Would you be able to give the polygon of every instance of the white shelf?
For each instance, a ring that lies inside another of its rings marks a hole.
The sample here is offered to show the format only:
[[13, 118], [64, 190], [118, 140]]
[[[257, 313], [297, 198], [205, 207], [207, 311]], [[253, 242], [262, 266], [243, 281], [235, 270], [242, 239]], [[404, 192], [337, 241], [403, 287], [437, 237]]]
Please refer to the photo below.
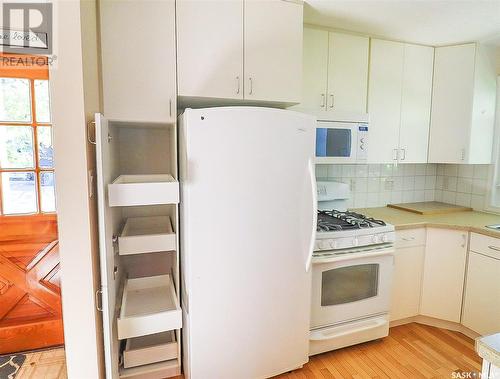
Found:
[[148, 205], [171, 204], [179, 204], [179, 183], [170, 174], [157, 174], [155, 175], [121, 175], [108, 185], [108, 196], [109, 206], [133, 206]]
[[158, 379], [170, 377], [180, 375], [180, 367], [178, 359], [171, 360], [157, 363], [137, 367], [129, 368], [125, 368], [121, 367], [119, 374], [120, 378], [125, 379]]
[[163, 275], [131, 279], [126, 280], [123, 292], [120, 315], [117, 321], [118, 333], [118, 338], [120, 340], [178, 329], [182, 328], [182, 314], [176, 294], [171, 275]]
[[124, 255], [177, 250], [176, 249], [176, 235], [173, 230], [171, 221], [169, 216], [155, 216], [151, 217], [138, 217], [128, 218], [122, 231], [118, 238], [119, 254]]
[[174, 331], [170, 331], [161, 333], [129, 339], [127, 340], [125, 349], [123, 353], [123, 362], [124, 368], [128, 368], [175, 359], [178, 358], [178, 346]]

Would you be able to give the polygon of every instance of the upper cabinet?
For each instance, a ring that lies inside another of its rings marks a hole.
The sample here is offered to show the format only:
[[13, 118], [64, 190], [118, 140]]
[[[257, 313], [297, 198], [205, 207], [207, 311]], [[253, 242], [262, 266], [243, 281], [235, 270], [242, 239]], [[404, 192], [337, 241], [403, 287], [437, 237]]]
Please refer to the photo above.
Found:
[[429, 156], [429, 162], [436, 163], [453, 163], [486, 164], [491, 163], [491, 158], [493, 139], [496, 81], [494, 66], [491, 62], [489, 51], [484, 47], [473, 43], [469, 44], [435, 48], [435, 59]]
[[212, 99], [243, 100], [292, 104], [301, 102], [302, 64], [303, 4], [298, 1], [273, 0], [267, 1], [252, 0], [226, 1], [184, 0], [176, 2], [177, 32], [178, 90], [181, 101], [201, 100], [206, 102]]
[[[123, 1], [102, 0], [100, 6], [102, 71], [104, 115], [109, 119], [132, 121], [163, 123], [174, 123], [176, 119], [176, 69], [175, 46], [175, 0], [151, 2], [146, 7], [141, 0]], [[161, 40], [161, 46], [156, 42]]]
[[370, 118], [370, 146], [368, 160], [372, 163], [427, 163], [427, 158], [430, 116], [433, 61], [433, 48], [429, 47], [382, 40], [372, 39], [368, 99], [368, 111]]
[[318, 115], [325, 114], [338, 120], [353, 120], [366, 118], [366, 107], [368, 75], [369, 38], [365, 37], [310, 28], [304, 28], [302, 101], [297, 108], [313, 112]]

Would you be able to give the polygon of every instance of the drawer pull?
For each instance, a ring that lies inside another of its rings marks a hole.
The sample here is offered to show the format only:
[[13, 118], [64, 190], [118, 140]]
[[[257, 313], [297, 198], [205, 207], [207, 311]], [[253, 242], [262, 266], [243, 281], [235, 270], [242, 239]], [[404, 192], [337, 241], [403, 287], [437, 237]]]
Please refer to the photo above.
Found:
[[500, 251], [500, 248], [499, 247], [491, 246], [492, 245], [488, 246], [491, 250], [498, 251]]
[[415, 240], [415, 237], [402, 237], [402, 240], [407, 241], [411, 241]]

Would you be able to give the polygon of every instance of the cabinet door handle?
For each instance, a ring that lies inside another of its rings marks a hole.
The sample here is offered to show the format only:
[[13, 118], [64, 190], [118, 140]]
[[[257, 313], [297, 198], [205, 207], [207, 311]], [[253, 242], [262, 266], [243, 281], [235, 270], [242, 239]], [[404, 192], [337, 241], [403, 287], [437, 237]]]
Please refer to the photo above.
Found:
[[236, 78], [237, 83], [237, 87], [236, 94], [240, 94], [240, 78], [238, 75]]
[[397, 162], [399, 154], [399, 149], [393, 149], [393, 160], [396, 160]]
[[[95, 130], [95, 121], [89, 121], [87, 124], [87, 139], [90, 144], [95, 145], [96, 145]], [[91, 134], [90, 127], [92, 124], [94, 127], [94, 138], [92, 141], [91, 137]]]
[[321, 108], [325, 108], [326, 104], [326, 98], [325, 94], [321, 94], [322, 101], [321, 104]]
[[487, 246], [492, 250], [497, 251], [500, 251], [500, 248], [493, 246], [489, 245], [491, 246]]
[[330, 99], [331, 103], [330, 104], [330, 108], [333, 108], [334, 106], [334, 95], [332, 94], [330, 94]]
[[464, 234], [462, 234], [463, 243], [462, 243], [461, 247], [464, 247], [462, 248], [466, 247], [466, 241], [467, 243], [466, 235]]
[[172, 101], [170, 98], [169, 103], [169, 112], [171, 118], [172, 115]]
[[249, 79], [250, 86], [249, 95], [252, 95], [253, 93], [253, 80], [251, 76]]
[[465, 148], [462, 148], [461, 151], [461, 160], [464, 161], [465, 159]]
[[403, 152], [401, 160], [405, 160], [406, 158], [406, 149], [401, 149], [402, 153]]

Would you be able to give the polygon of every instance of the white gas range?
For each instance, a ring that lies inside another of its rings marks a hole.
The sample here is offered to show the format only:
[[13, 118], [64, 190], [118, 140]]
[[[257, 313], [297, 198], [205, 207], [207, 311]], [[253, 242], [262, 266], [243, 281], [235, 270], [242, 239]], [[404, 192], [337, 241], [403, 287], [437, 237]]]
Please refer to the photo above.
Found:
[[312, 308], [311, 315], [310, 350], [311, 355], [383, 337], [388, 335], [390, 298], [394, 257], [393, 258], [395, 234], [393, 226], [382, 221], [367, 217], [358, 213], [345, 211], [350, 189], [347, 184], [332, 182], [318, 182], [318, 225], [313, 258]]

